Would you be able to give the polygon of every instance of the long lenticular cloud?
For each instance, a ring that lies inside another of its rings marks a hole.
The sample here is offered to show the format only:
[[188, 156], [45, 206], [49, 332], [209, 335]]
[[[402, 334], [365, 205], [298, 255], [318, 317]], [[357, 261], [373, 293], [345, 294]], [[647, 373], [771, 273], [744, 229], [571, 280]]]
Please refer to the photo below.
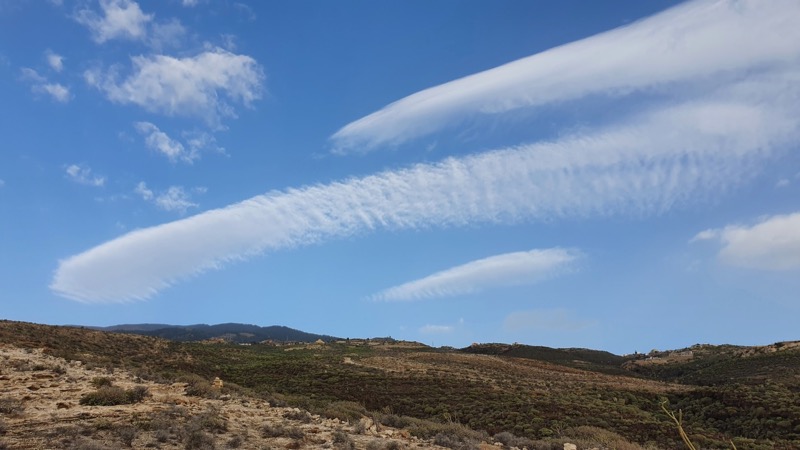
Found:
[[800, 53], [800, 3], [793, 0], [696, 0], [673, 8], [638, 22], [415, 93], [345, 126], [331, 137], [334, 153], [364, 153], [383, 145], [393, 145], [426, 135], [473, 115], [492, 114], [579, 98], [596, 93], [619, 95], [671, 84], [707, 82], [712, 79], [730, 79], [767, 66], [797, 60]]
[[399, 301], [418, 300], [471, 294], [490, 288], [497, 287], [532, 284], [557, 275], [569, 269], [571, 264], [583, 255], [576, 250], [557, 248], [551, 248], [501, 254], [473, 261], [412, 281], [386, 289], [372, 296], [373, 301]]
[[382, 229], [445, 228], [474, 223], [503, 223], [622, 214], [640, 215], [658, 214], [680, 203], [699, 201], [742, 183], [756, 173], [763, 160], [784, 150], [798, 138], [797, 109], [798, 73], [789, 71], [726, 87], [704, 99], [652, 111], [614, 127], [543, 142], [396, 170], [334, 183], [267, 193], [224, 208], [208, 211], [189, 218], [133, 232], [61, 261], [50, 287], [58, 295], [84, 302], [115, 302], [149, 298], [176, 282], [237, 260], [264, 253]]

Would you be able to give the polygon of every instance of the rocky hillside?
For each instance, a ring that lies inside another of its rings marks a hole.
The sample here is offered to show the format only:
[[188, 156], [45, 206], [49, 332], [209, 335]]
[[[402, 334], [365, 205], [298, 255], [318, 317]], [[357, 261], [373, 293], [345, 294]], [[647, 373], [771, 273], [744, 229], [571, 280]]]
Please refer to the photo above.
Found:
[[[386, 339], [354, 340], [285, 345], [241, 345], [229, 342], [177, 342], [157, 338], [84, 329], [0, 321], [0, 436], [6, 448], [117, 448], [129, 444], [144, 448], [428, 448], [561, 450], [565, 444], [576, 444], [578, 449], [656, 450], [684, 448], [676, 428], [660, 406], [666, 401], [672, 410], [683, 409], [684, 428], [699, 448], [729, 448], [732, 440], [739, 450], [790, 450], [800, 448], [800, 346], [786, 342], [766, 347], [696, 346], [689, 349], [623, 357], [585, 349], [557, 349], [493, 343], [464, 350], [440, 349]], [[219, 376], [222, 386], [212, 383]]]
[[[410, 435], [407, 431], [378, 426], [370, 418], [348, 421], [321, 417], [297, 408], [271, 406], [268, 401], [239, 393], [234, 389], [227, 389], [224, 383], [202, 396], [187, 395], [194, 383], [182, 382], [163, 384], [143, 380], [125, 370], [111, 370], [47, 355], [40, 349], [21, 348], [3, 344], [0, 351], [0, 448], [19, 449], [107, 449], [130, 448], [191, 449], [232, 448], [356, 448], [360, 449], [409, 448], [443, 448]], [[113, 405], [90, 405], [85, 403], [107, 400], [113, 402], [113, 387], [126, 392], [140, 392], [142, 399], [130, 399], [136, 403]]]

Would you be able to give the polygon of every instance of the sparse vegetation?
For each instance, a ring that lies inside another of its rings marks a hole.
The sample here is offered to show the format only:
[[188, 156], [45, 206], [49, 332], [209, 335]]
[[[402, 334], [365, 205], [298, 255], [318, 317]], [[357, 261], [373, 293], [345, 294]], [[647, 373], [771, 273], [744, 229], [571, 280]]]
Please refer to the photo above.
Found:
[[131, 389], [126, 390], [116, 386], [110, 385], [104, 385], [93, 392], [88, 393], [81, 397], [80, 404], [90, 406], [109, 406], [138, 403], [144, 400], [148, 395], [148, 389], [143, 386], [137, 386]]
[[9, 416], [21, 414], [20, 413], [25, 410], [23, 402], [18, 399], [5, 397], [1, 397], [0, 400], [0, 414], [9, 415]]
[[[405, 430], [404, 434], [451, 448], [471, 448], [483, 442], [534, 450], [562, 449], [564, 442], [574, 442], [581, 448], [614, 448], [618, 450], [671, 449], [687, 445], [658, 405], [664, 399], [686, 414], [679, 419], [688, 439], [699, 448], [738, 448], [752, 450], [800, 448], [800, 347], [784, 344], [777, 350], [762, 351], [733, 347], [705, 347], [694, 350], [694, 356], [653, 365], [640, 356], [622, 357], [586, 350], [557, 350], [522, 346], [486, 347], [476, 352], [339, 343], [316, 349], [221, 344], [175, 343], [128, 335], [115, 335], [71, 328], [0, 322], [0, 342], [46, 350], [44, 354], [81, 362], [80, 366], [52, 360], [33, 362], [42, 350], [29, 351], [30, 359], [4, 359], [2, 373], [44, 381], [29, 384], [18, 397], [0, 396], [0, 412], [9, 424], [26, 411], [24, 398], [35, 397], [38, 384], [53, 383], [60, 374], [59, 383], [73, 383], [76, 367], [91, 369], [95, 391], [71, 402], [59, 402], [65, 413], [79, 403], [84, 406], [117, 405], [144, 401], [149, 393], [144, 385], [122, 390], [131, 378], [120, 378], [122, 371], [162, 383], [183, 382], [172, 397], [159, 394], [158, 402], [189, 405], [257, 401], [298, 408], [262, 426], [260, 439], [285, 438], [280, 445], [352, 448], [353, 440], [345, 432], [325, 438], [314, 433], [315, 415], [349, 422], [348, 428], [371, 435], [359, 419], [370, 417], [381, 431], [386, 426]], [[254, 445], [217, 411], [173, 406], [155, 414], [132, 419], [130, 423], [97, 419], [49, 436], [53, 448], [99, 445], [114, 448], [148, 442], [156, 447], [181, 445], [187, 448], [246, 447]], [[358, 444], [385, 448], [402, 443], [361, 436]], [[217, 375], [226, 382], [221, 390], [209, 382]], [[668, 351], [653, 354], [668, 360]]]
[[294, 439], [301, 439], [306, 435], [301, 428], [294, 426], [286, 426], [282, 424], [272, 424], [268, 423], [263, 426], [262, 431], [262, 437], [269, 438], [287, 437]]

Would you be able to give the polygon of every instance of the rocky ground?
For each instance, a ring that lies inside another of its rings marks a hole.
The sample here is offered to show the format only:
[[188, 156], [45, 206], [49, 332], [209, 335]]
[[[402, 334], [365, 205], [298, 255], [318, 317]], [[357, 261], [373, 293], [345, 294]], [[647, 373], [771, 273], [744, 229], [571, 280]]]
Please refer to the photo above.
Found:
[[[217, 400], [186, 395], [187, 383], [159, 384], [142, 380], [127, 371], [87, 367], [78, 361], [68, 361], [50, 356], [37, 349], [25, 349], [0, 345], [0, 449], [106, 449], [129, 448], [180, 449], [242, 448], [251, 449], [288, 448], [397, 449], [442, 448], [412, 436], [406, 431], [376, 425], [367, 417], [350, 423], [313, 415], [295, 408], [271, 407], [267, 401], [243, 395], [221, 395]], [[96, 391], [101, 383], [129, 390], [139, 386], [147, 388], [148, 395], [140, 403], [110, 406], [90, 406], [80, 404], [82, 396]]]

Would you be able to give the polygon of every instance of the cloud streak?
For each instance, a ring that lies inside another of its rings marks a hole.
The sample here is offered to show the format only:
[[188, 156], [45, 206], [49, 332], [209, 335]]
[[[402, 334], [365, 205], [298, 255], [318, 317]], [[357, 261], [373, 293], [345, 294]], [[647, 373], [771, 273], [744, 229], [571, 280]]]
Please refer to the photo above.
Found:
[[681, 5], [633, 24], [565, 45], [485, 71], [415, 93], [345, 126], [330, 137], [334, 153], [364, 153], [381, 146], [394, 145], [429, 134], [471, 116], [496, 114], [576, 99], [594, 94], [625, 96], [638, 91], [668, 88], [672, 90], [688, 85], [727, 81], [757, 69], [790, 61], [796, 63], [800, 49], [800, 4], [792, 0], [761, 1], [757, 0], [698, 0]]
[[698, 101], [658, 109], [610, 127], [567, 136], [560, 139], [445, 160], [328, 184], [271, 192], [221, 209], [211, 210], [189, 218], [133, 232], [61, 261], [50, 287], [58, 295], [85, 302], [122, 301], [147, 298], [181, 280], [254, 255], [382, 229], [446, 228], [474, 223], [509, 223], [595, 216], [659, 214], [683, 203], [701, 202], [749, 179], [763, 160], [783, 151], [798, 138], [796, 104], [790, 100], [800, 86], [790, 74], [723, 88], [725, 100]]
[[[632, 89], [689, 79], [706, 83], [692, 95], [672, 97], [603, 125], [563, 134], [560, 138], [378, 173], [365, 177], [272, 192], [185, 219], [132, 232], [60, 261], [51, 284], [52, 292], [82, 302], [107, 302], [146, 299], [182, 280], [259, 254], [382, 230], [445, 228], [476, 224], [513, 223], [621, 215], [640, 216], [659, 214], [684, 204], [708, 201], [754, 178], [766, 163], [788, 152], [800, 138], [800, 40], [794, 18], [798, 3], [776, 0], [767, 4], [745, 0], [737, 3], [696, 1], [596, 39], [560, 47], [551, 56], [535, 58], [534, 72], [550, 73], [551, 83], [531, 83], [526, 71], [514, 69], [509, 76], [522, 73], [519, 83], [509, 85], [505, 77], [487, 76], [483, 87], [464, 82], [448, 87], [443, 108], [431, 116], [424, 101], [399, 108], [415, 120], [395, 122], [401, 137], [429, 122], [437, 127], [461, 106], [483, 111], [569, 99], [602, 89]], [[228, 106], [219, 100], [217, 89], [244, 103], [254, 99], [260, 72], [250, 58], [219, 50], [193, 58], [141, 57], [134, 59], [135, 73], [119, 84], [114, 77], [90, 78], [116, 102], [137, 104], [164, 113], [225, 115]], [[614, 43], [607, 66], [591, 59], [573, 71], [565, 69]], [[646, 52], [652, 52], [655, 38], [665, 61], [654, 61]], [[222, 67], [231, 67], [230, 76], [208, 77]], [[478, 96], [478, 103], [461, 102], [463, 96]], [[499, 101], [488, 105], [480, 102], [496, 94]], [[699, 30], [695, 14], [708, 20]], [[707, 76], [725, 73], [712, 84]], [[524, 85], [535, 91], [516, 89]]]
[[471, 294], [495, 287], [532, 284], [557, 275], [570, 269], [571, 265], [581, 257], [581, 253], [575, 250], [552, 248], [502, 254], [480, 259], [427, 276], [423, 278], [386, 289], [372, 296], [372, 300], [387, 301], [418, 300]]
[[752, 226], [732, 225], [719, 229], [711, 229], [700, 232], [691, 241], [714, 240], [723, 244], [718, 255], [719, 260], [728, 265], [750, 269], [781, 271], [800, 269], [800, 212], [791, 214], [771, 216], [764, 219]]
[[170, 162], [175, 163], [180, 161], [191, 165], [195, 160], [199, 158], [199, 153], [195, 147], [192, 147], [188, 150], [178, 141], [171, 138], [152, 123], [148, 122], [136, 122], [134, 125], [137, 131], [145, 137], [145, 145], [149, 148], [162, 154], [168, 158]]

